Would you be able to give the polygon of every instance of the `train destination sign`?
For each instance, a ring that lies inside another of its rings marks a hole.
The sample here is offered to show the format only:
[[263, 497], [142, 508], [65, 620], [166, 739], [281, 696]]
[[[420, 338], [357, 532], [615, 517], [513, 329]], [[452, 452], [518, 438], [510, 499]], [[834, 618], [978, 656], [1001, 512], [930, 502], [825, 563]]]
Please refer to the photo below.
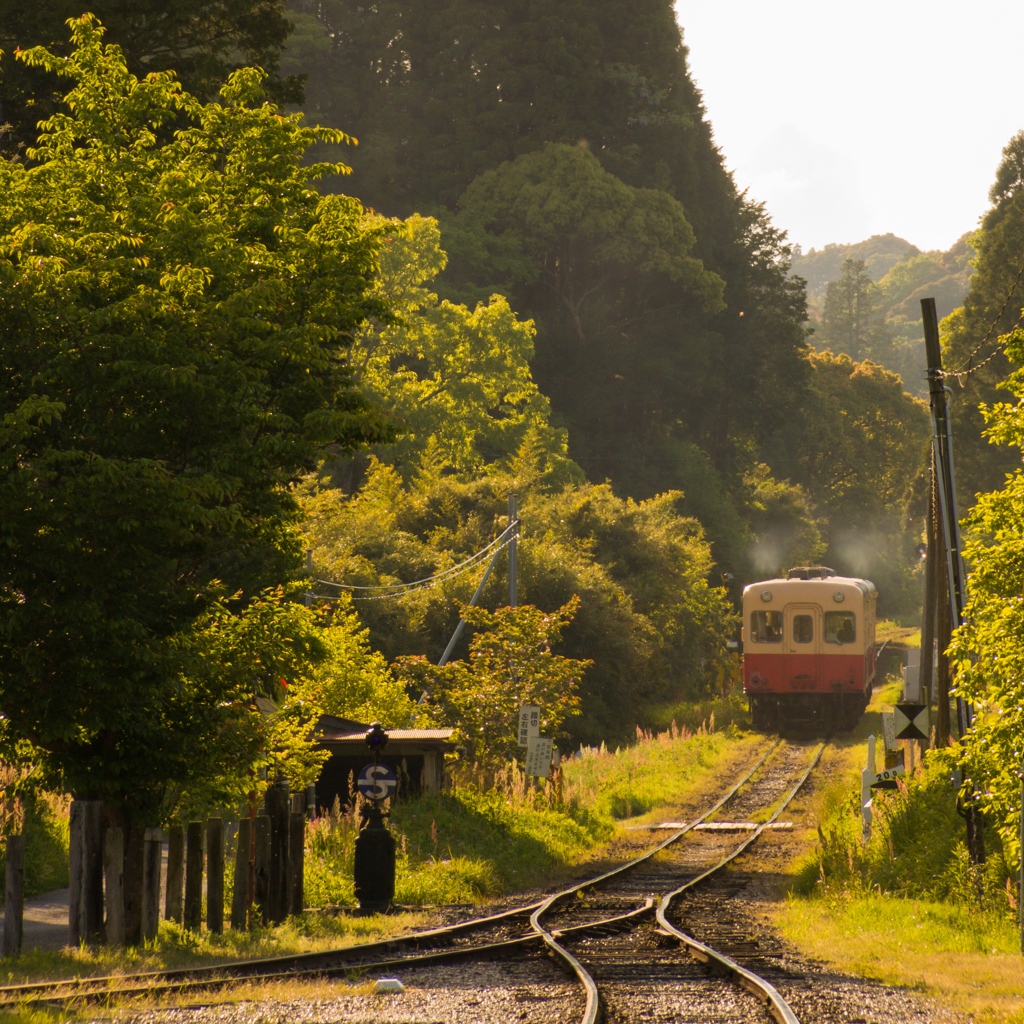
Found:
[[927, 741], [930, 733], [929, 712], [928, 706], [924, 704], [907, 702], [896, 704], [894, 710], [894, 724], [897, 739], [918, 740]]
[[390, 767], [380, 764], [370, 764], [363, 768], [357, 780], [357, 787], [360, 793], [368, 799], [379, 800], [389, 797], [397, 786], [397, 780], [395, 774]]

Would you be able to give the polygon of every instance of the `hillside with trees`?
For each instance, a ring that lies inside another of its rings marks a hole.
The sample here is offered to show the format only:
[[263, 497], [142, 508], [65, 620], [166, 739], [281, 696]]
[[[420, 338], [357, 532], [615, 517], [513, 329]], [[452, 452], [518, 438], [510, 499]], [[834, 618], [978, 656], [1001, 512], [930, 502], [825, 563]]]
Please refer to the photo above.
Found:
[[975, 252], [968, 232], [949, 251], [922, 251], [892, 234], [876, 236], [852, 245], [831, 245], [794, 256], [792, 273], [807, 279], [812, 345], [817, 349], [844, 353], [856, 360], [870, 359], [900, 376], [908, 390], [919, 397], [926, 397], [923, 333], [919, 302], [922, 297], [934, 297], [940, 320], [961, 306], [967, 292]]
[[[768, 455], [813, 387], [804, 285], [791, 274], [791, 248], [762, 208], [739, 194], [714, 143], [671, 3], [645, 0], [624, 23], [616, 3], [538, 5], [527, 0], [497, 8], [401, 2], [368, 10], [342, 0], [304, 0], [288, 5], [296, 29], [282, 54], [281, 71], [307, 75], [305, 114], [318, 123], [342, 127], [360, 141], [343, 153], [352, 177], [320, 185], [350, 189], [384, 216], [434, 216], [446, 261], [431, 287], [441, 308], [465, 307], [464, 317], [502, 295], [519, 321], [533, 323], [530, 373], [568, 456], [591, 482], [608, 481], [616, 494], [639, 502], [668, 491], [682, 492], [680, 511], [703, 524], [718, 572], [729, 571], [741, 582], [786, 566], [765, 564], [764, 552], [776, 549], [808, 557], [822, 548], [785, 539], [828, 535], [827, 511], [788, 479]], [[430, 355], [424, 347], [392, 359], [407, 380], [416, 372], [433, 406], [442, 401]], [[350, 489], [359, 484], [360, 466], [332, 466], [332, 481]], [[903, 495], [892, 499], [892, 522], [904, 515]], [[828, 548], [841, 571], [854, 571], [839, 550]], [[449, 471], [467, 471], [452, 452]], [[788, 496], [763, 506], [768, 493]]]

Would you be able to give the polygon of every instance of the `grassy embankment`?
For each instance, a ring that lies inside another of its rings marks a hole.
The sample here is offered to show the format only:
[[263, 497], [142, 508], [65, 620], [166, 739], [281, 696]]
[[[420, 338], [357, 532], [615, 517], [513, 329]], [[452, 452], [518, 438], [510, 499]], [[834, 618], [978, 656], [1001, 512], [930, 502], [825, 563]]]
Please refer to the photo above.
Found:
[[[531, 787], [516, 768], [510, 766], [484, 791], [467, 778], [451, 792], [397, 803], [389, 822], [398, 844], [396, 899], [405, 912], [365, 917], [347, 912], [353, 906], [352, 871], [356, 818], [341, 812], [311, 822], [307, 831], [306, 904], [339, 907], [337, 912], [307, 913], [277, 928], [217, 936], [191, 933], [163, 921], [154, 947], [130, 952], [93, 949], [25, 953], [15, 962], [4, 962], [0, 982], [84, 974], [157, 969], [322, 948], [333, 948], [424, 927], [430, 919], [430, 905], [479, 903], [508, 892], [549, 886], [582, 869], [586, 861], [599, 858], [622, 825], [657, 815], [658, 806], [675, 805], [705, 788], [724, 789], [728, 763], [767, 741], [732, 727], [723, 730], [671, 728], [660, 734], [641, 734], [635, 744], [613, 751], [593, 748], [565, 765], [560, 799], [554, 787]], [[692, 725], [697, 715], [717, 712], [729, 721], [740, 712], [737, 700], [677, 709]], [[243, 998], [234, 990], [229, 999]]]
[[[898, 790], [873, 794], [873, 832], [867, 845], [860, 840], [859, 775], [866, 762], [867, 734], [882, 735], [880, 715], [899, 698], [898, 676], [889, 675], [856, 732], [837, 741], [823, 766], [832, 780], [817, 791], [806, 811], [819, 830], [815, 849], [792, 866], [790, 897], [777, 910], [776, 923], [787, 937], [806, 952], [835, 965], [887, 983], [909, 986], [975, 1014], [978, 1020], [1024, 1023], [1024, 970], [1016, 924], [1015, 892], [1007, 887], [1008, 872], [996, 834], [986, 832], [988, 862], [983, 872], [972, 871], [965, 853], [963, 820], [956, 811], [949, 753], [931, 754], [908, 782]], [[904, 644], [915, 647], [919, 639], [905, 630], [890, 630], [898, 654]]]

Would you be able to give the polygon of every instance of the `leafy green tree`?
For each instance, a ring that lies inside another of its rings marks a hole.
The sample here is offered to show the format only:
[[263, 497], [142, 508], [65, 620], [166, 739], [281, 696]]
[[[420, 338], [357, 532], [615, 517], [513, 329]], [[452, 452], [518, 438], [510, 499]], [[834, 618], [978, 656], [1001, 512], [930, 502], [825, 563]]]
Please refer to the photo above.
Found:
[[871, 358], [879, 364], [891, 355], [892, 338], [884, 323], [882, 291], [869, 276], [864, 260], [846, 259], [842, 265], [840, 278], [827, 286], [821, 324], [815, 340], [839, 352], [848, 354], [856, 361]]
[[[967, 736], [963, 756], [965, 783], [974, 783], [981, 808], [1000, 833], [1007, 862], [1014, 872], [1020, 864], [1020, 772], [1024, 756], [1024, 619], [1021, 614], [1021, 594], [1024, 589], [1024, 475], [1017, 454], [1017, 467], [999, 490], [980, 495], [967, 520], [965, 555], [971, 568], [965, 623], [954, 635], [951, 655], [956, 665], [955, 686], [963, 696], [976, 703], [978, 718]], [[1015, 398], [984, 409], [988, 437], [998, 445], [1024, 449], [1024, 372], [1017, 369], [1004, 385]], [[1007, 356], [1017, 363], [1024, 361], [1024, 332], [1017, 329], [1007, 338]]]
[[[236, 72], [222, 91], [222, 102], [202, 105], [164, 74], [131, 77], [117, 48], [103, 46], [98, 25], [88, 16], [73, 25], [74, 52], [68, 60], [38, 48], [20, 55], [27, 63], [73, 79], [67, 108], [47, 122], [29, 170], [22, 163], [0, 162], [0, 415], [0, 605], [5, 641], [0, 651], [0, 699], [8, 742], [28, 741], [41, 751], [46, 770], [77, 797], [104, 799], [127, 824], [130, 847], [159, 816], [168, 787], [196, 784], [214, 760], [244, 772], [229, 730], [217, 731], [223, 707], [237, 702], [239, 679], [226, 657], [208, 661], [201, 622], [242, 583], [247, 593], [226, 606], [243, 626], [252, 614], [243, 604], [267, 581], [249, 560], [277, 553], [270, 573], [297, 564], [296, 503], [287, 485], [316, 466], [322, 448], [385, 440], [389, 432], [351, 385], [343, 354], [353, 332], [368, 315], [387, 315], [371, 292], [381, 231], [363, 226], [361, 205], [341, 196], [321, 198], [309, 185], [324, 168], [299, 166], [303, 151], [314, 139], [340, 135], [309, 129], [265, 103], [257, 70]], [[170, 122], [187, 125], [169, 142], [158, 137]]]
[[[679, 302], [679, 294], [657, 287], [667, 281], [678, 285], [695, 299], [696, 308], [716, 312], [721, 308], [722, 281], [689, 255], [696, 240], [681, 204], [659, 190], [632, 188], [602, 168], [598, 160], [585, 148], [553, 144], [480, 175], [459, 200], [459, 209], [475, 230], [465, 232], [480, 248], [460, 255], [478, 267], [487, 266], [487, 248], [497, 249], [493, 273], [499, 278], [506, 271], [512, 291], [521, 294], [524, 287], [536, 284], [549, 298], [534, 305], [553, 306], [567, 313], [577, 341], [586, 347], [604, 332], [619, 332], [654, 304]], [[618, 285], [611, 294], [604, 286], [612, 279]]]
[[818, 564], [824, 551], [824, 543], [808, 494], [801, 486], [774, 479], [767, 464], [759, 464], [748, 473], [745, 481], [750, 490], [750, 508], [747, 518], [754, 538], [750, 558], [757, 575], [783, 575], [793, 566]]
[[566, 458], [567, 432], [549, 426], [550, 406], [532, 380], [529, 361], [533, 353], [533, 323], [517, 320], [504, 297], [495, 294], [474, 309], [448, 301], [440, 301], [427, 287], [447, 263], [436, 220], [413, 215], [397, 230], [390, 230], [381, 253], [381, 271], [374, 292], [394, 313], [397, 323], [370, 322], [358, 331], [349, 355], [354, 377], [360, 389], [402, 425], [403, 434], [391, 444], [374, 446], [373, 455], [411, 475], [423, 465], [466, 473], [514, 455], [528, 435], [545, 447], [566, 478], [583, 476]]
[[793, 271], [806, 280], [808, 297], [818, 307], [823, 301], [828, 284], [841, 277], [843, 264], [848, 260], [863, 261], [872, 281], [878, 282], [896, 266], [911, 259], [920, 254], [920, 250], [909, 242], [891, 233], [883, 235], [874, 235], [863, 241], [851, 244], [828, 244], [820, 250], [811, 249], [807, 252], [800, 251], [793, 259]]
[[330, 622], [319, 635], [326, 650], [325, 659], [289, 688], [289, 699], [309, 700], [320, 712], [369, 723], [378, 721], [387, 728], [405, 728], [421, 714], [404, 686], [391, 672], [383, 656], [371, 648], [368, 628], [362, 625], [347, 596], [343, 595], [334, 603]]
[[[361, 140], [351, 157], [358, 193], [387, 214], [437, 213], [451, 262], [437, 288], [439, 295], [471, 305], [499, 291], [521, 319], [533, 319], [537, 330], [533, 377], [551, 404], [554, 422], [569, 429], [572, 457], [593, 480], [610, 479], [618, 493], [640, 499], [678, 488], [703, 516], [722, 556], [743, 558], [744, 473], [757, 461], [756, 448], [775, 432], [807, 384], [803, 282], [789, 277], [789, 248], [762, 208], [739, 195], [712, 137], [670, 0], [471, 3], [460, 0], [400, 0], [368, 7], [351, 0], [295, 0], [294, 17], [315, 17], [324, 30], [319, 36], [309, 27], [285, 56], [309, 75], [306, 113], [323, 124], [342, 124]], [[522, 180], [524, 208], [537, 210], [545, 186], [556, 201], [557, 223], [478, 221], [466, 210], [453, 217], [468, 189], [491, 216], [497, 199], [519, 218], [508, 184]], [[593, 216], [572, 215], [574, 197], [556, 180], [531, 182], [520, 168], [551, 166], [573, 174], [594, 201]], [[702, 302], [681, 259], [702, 263], [701, 281], [723, 280], [722, 304]], [[559, 252], [572, 260], [572, 273], [556, 275], [546, 239], [557, 228]], [[566, 249], [567, 222], [583, 228]], [[656, 236], [645, 240], [639, 216], [650, 221]], [[584, 238], [601, 248], [598, 260], [582, 248]]]
[[[485, 546], [504, 528], [509, 490], [518, 493], [524, 535], [519, 547], [519, 601], [541, 608], [559, 608], [578, 595], [580, 608], [564, 632], [555, 653], [593, 663], [582, 679], [580, 713], [566, 724], [574, 739], [589, 742], [628, 736], [655, 704], [695, 696], [709, 687], [734, 624], [724, 589], [707, 585], [712, 568], [709, 545], [696, 521], [681, 514], [682, 494], [668, 493], [639, 504], [617, 498], [609, 486], [547, 484], [548, 459], [542, 448], [526, 445], [504, 472], [469, 480], [426, 472], [406, 483], [392, 467], [374, 464], [362, 489], [350, 497], [335, 489], [311, 489], [303, 502], [309, 517], [305, 527], [318, 579], [368, 587], [420, 580], [454, 567]], [[354, 603], [370, 630], [371, 643], [389, 659], [420, 654], [436, 664], [484, 570], [480, 567], [395, 600], [371, 591]], [[505, 561], [500, 557], [480, 602], [492, 611], [508, 603]], [[461, 640], [452, 656], [465, 657], [472, 633]]]
[[541, 734], [556, 738], [564, 721], [579, 706], [578, 687], [589, 662], [553, 654], [552, 649], [577, 609], [580, 601], [575, 597], [564, 606], [548, 614], [533, 606], [504, 607], [491, 612], [479, 607], [465, 609], [466, 620], [476, 628], [467, 659], [438, 667], [419, 657], [399, 659], [396, 665], [397, 676], [411, 689], [422, 692], [430, 716], [456, 729], [457, 738], [466, 743], [469, 760], [491, 770], [523, 753], [517, 745], [518, 713], [523, 704], [541, 707]]
[[970, 288], [962, 306], [942, 322], [942, 336], [944, 369], [960, 374], [947, 381], [954, 393], [953, 412], [959, 492], [963, 509], [969, 508], [978, 492], [995, 490], [1018, 463], [1018, 455], [1004, 447], [988, 445], [984, 437], [985, 422], [979, 408], [982, 403], [992, 404], [999, 401], [998, 386], [1012, 371], [1011, 359], [999, 348], [999, 338], [1007, 335], [1020, 320], [1024, 297], [1024, 192], [1019, 171], [1024, 150], [1024, 133], [1017, 133], [1006, 145], [989, 197], [992, 204], [972, 242], [977, 252]]
[[186, 90], [203, 99], [214, 98], [229, 74], [243, 66], [261, 66], [268, 75], [264, 86], [279, 102], [302, 102], [301, 80], [293, 76], [282, 80], [276, 75], [278, 56], [291, 27], [283, 12], [284, 0], [177, 0], [173, 5], [159, 0], [133, 0], [128, 4], [112, 0], [52, 0], [35, 4], [14, 0], [0, 0], [0, 85], [0, 122], [13, 125], [7, 148], [35, 145], [37, 123], [63, 109], [63, 83], [56, 69], [15, 60], [16, 51], [42, 46], [58, 56], [69, 57], [67, 23], [88, 10], [105, 25], [107, 43], [120, 46], [129, 72], [142, 79], [151, 72], [173, 71]]

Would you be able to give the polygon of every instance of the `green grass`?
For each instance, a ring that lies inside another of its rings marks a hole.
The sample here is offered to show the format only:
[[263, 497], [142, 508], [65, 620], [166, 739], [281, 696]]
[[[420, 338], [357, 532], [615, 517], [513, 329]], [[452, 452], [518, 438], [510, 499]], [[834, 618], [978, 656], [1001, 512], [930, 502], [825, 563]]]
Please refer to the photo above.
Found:
[[[714, 775], [721, 762], [741, 741], [734, 728], [726, 734], [670, 729], [659, 735], [639, 731], [636, 743], [613, 752], [593, 748], [563, 764], [561, 781], [528, 781], [516, 765], [509, 765], [484, 787], [482, 780], [466, 777], [449, 792], [396, 803], [391, 810], [390, 827], [397, 843], [396, 902], [409, 906], [476, 902], [514, 890], [542, 885], [560, 876], [614, 837], [617, 823], [678, 801], [682, 794]], [[306, 892], [309, 905], [355, 905], [352, 875], [357, 817], [339, 809], [311, 824], [307, 834]]]
[[1024, 1023], [1024, 977], [1015, 922], [1014, 886], [1007, 890], [1008, 869], [995, 830], [986, 830], [987, 862], [982, 869], [971, 867], [965, 850], [963, 819], [956, 813], [952, 751], [935, 751], [897, 790], [873, 792], [873, 827], [868, 843], [861, 842], [860, 772], [866, 763], [866, 739], [869, 731], [879, 737], [878, 760], [881, 764], [881, 713], [898, 700], [899, 680], [891, 676], [878, 692], [858, 728], [830, 749], [831, 781], [819, 786], [808, 808], [811, 824], [817, 824], [818, 844], [792, 867], [790, 897], [775, 913], [779, 929], [804, 950], [840, 966], [889, 983], [916, 986], [986, 1020]]
[[671, 727], [661, 734], [638, 733], [638, 743], [609, 754], [594, 750], [584, 751], [585, 756], [565, 765], [566, 795], [591, 808], [602, 818], [621, 820], [646, 814], [658, 806], [679, 802], [681, 794], [691, 787], [696, 779], [704, 777], [714, 769], [727, 747], [735, 743], [740, 735], [734, 728], [724, 733], [699, 732], [694, 734]]
[[1024, 972], [1016, 927], [1004, 917], [960, 905], [866, 893], [837, 898], [791, 899], [775, 917], [783, 933], [802, 949], [841, 968], [889, 984], [913, 987], [949, 1002], [985, 1021], [1024, 1022]]

